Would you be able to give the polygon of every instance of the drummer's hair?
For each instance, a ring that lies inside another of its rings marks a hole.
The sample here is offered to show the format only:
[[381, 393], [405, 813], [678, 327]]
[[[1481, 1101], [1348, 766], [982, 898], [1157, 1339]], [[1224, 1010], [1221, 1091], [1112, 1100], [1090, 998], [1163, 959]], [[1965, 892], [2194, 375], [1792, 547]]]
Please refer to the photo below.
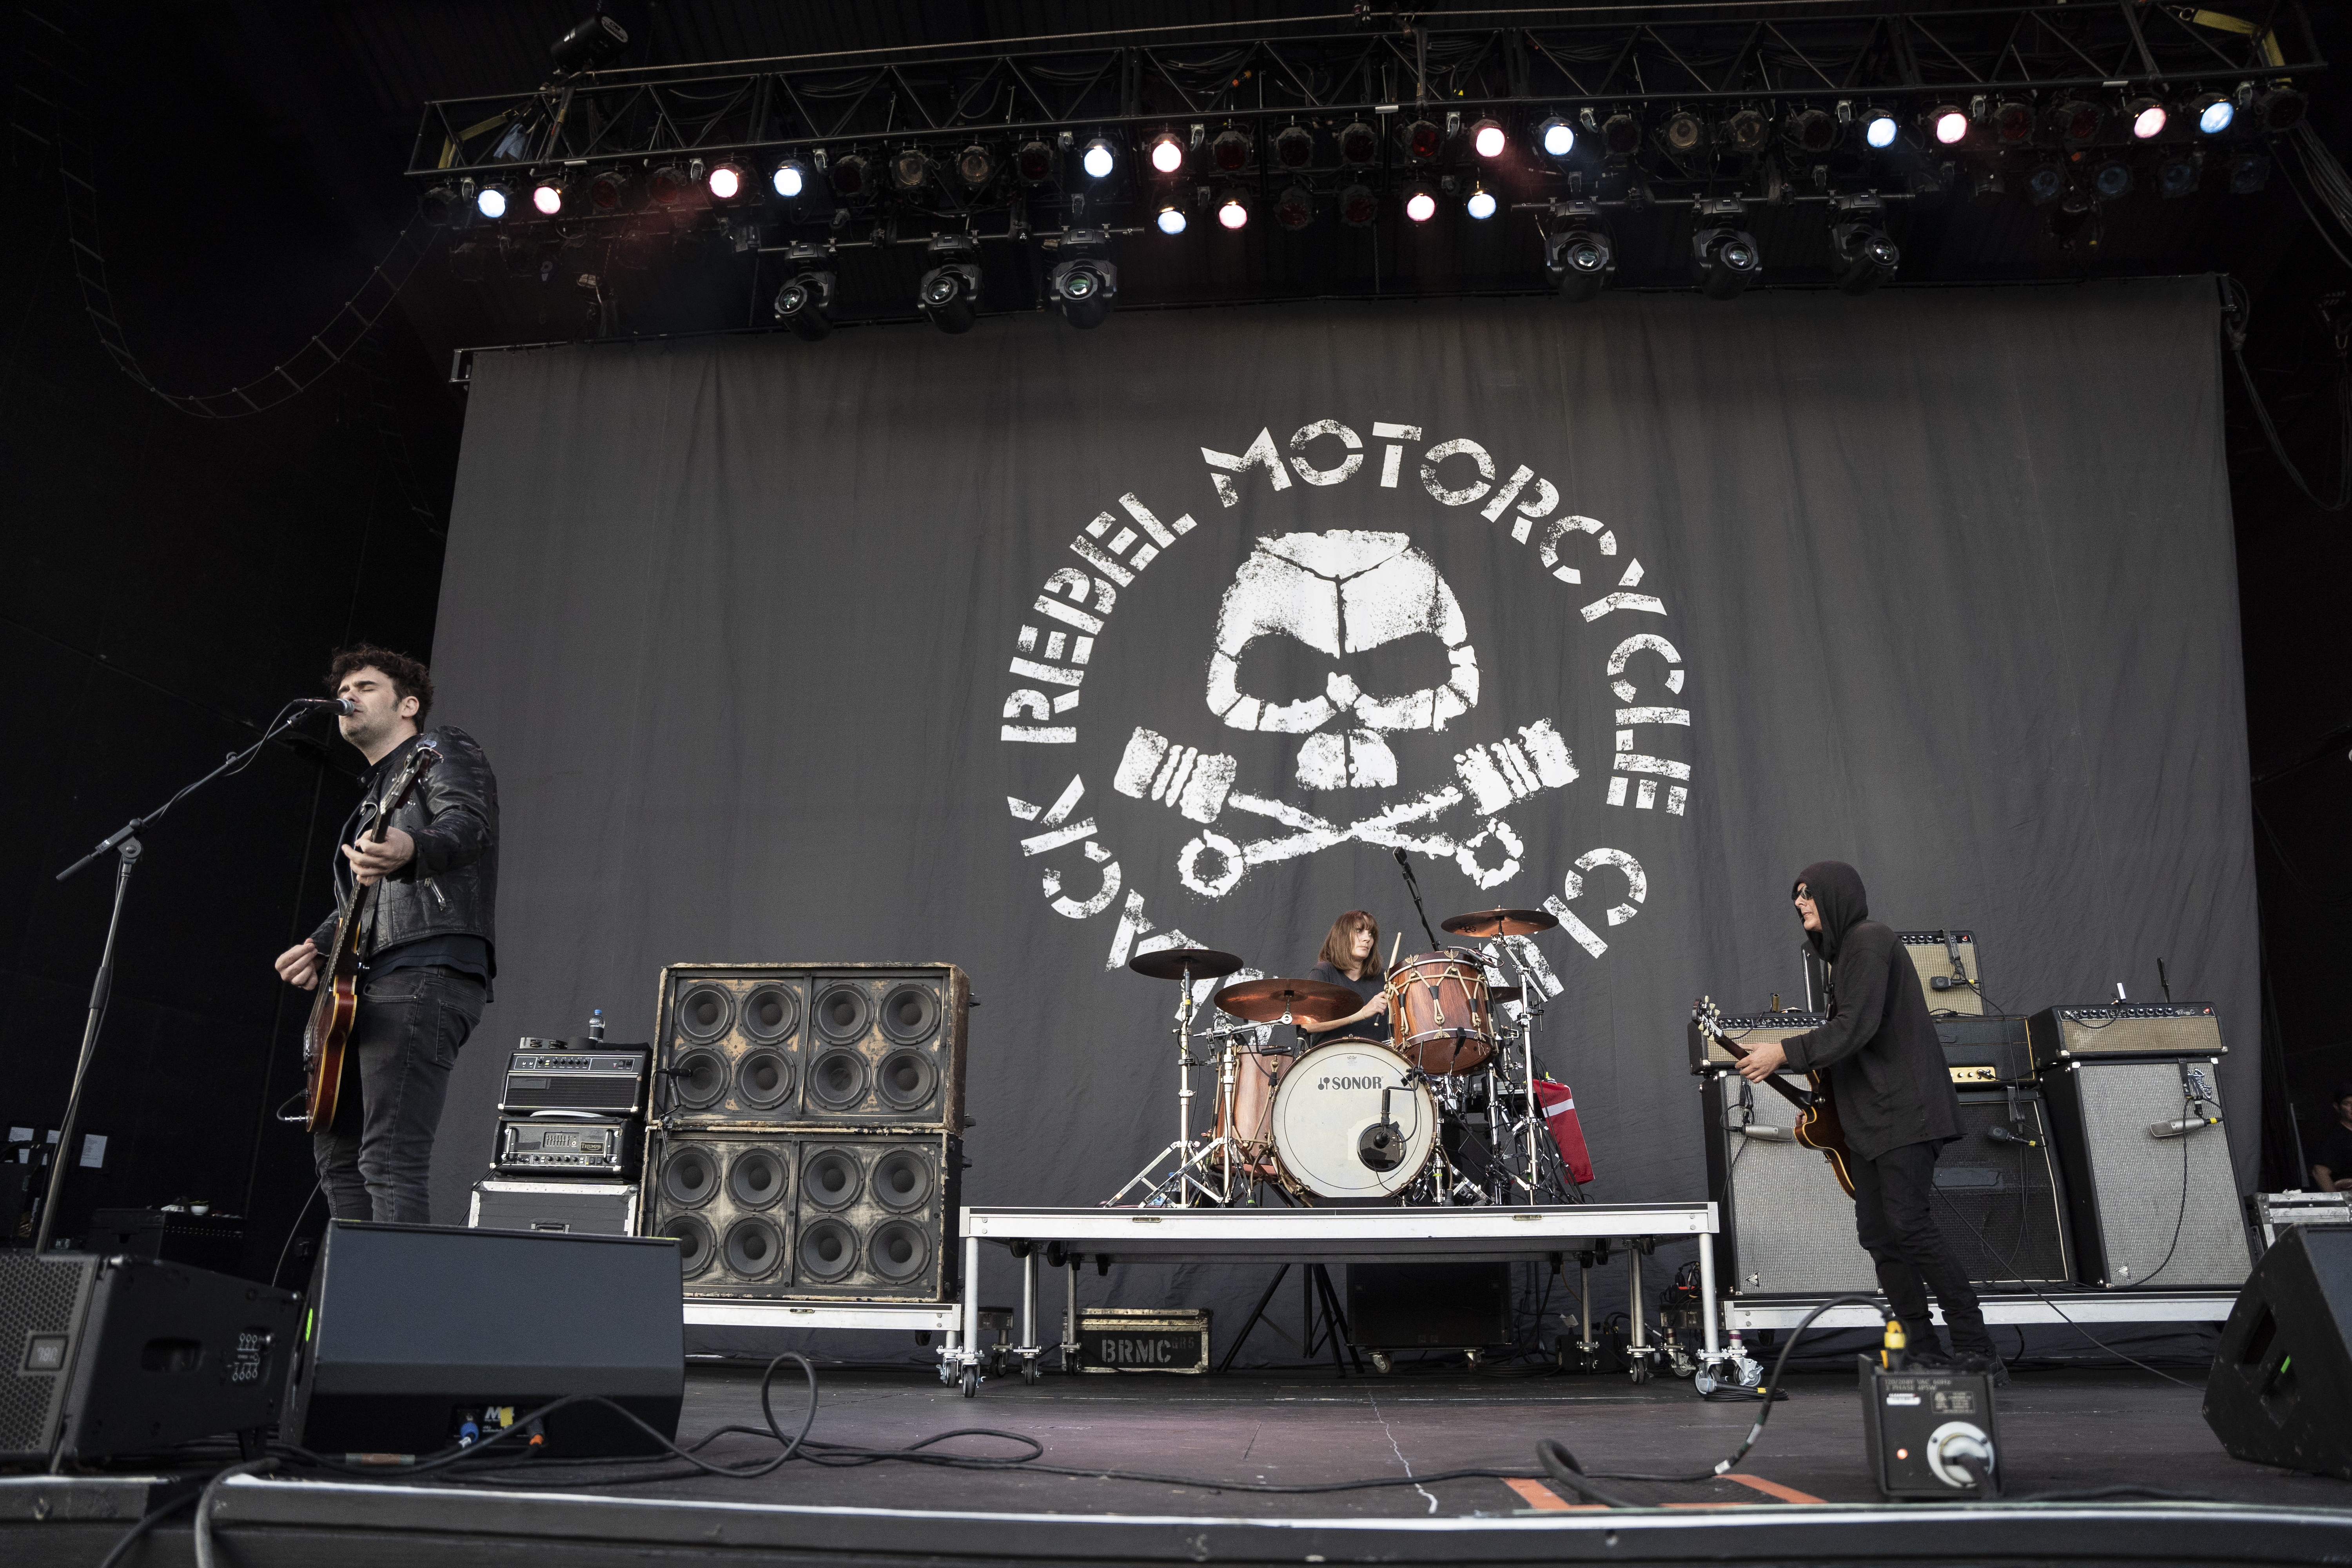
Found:
[[1360, 928], [1369, 928], [1373, 937], [1372, 951], [1364, 963], [1363, 978], [1378, 977], [1385, 973], [1378, 944], [1381, 931], [1377, 918], [1366, 910], [1353, 910], [1341, 914], [1334, 922], [1322, 946], [1318, 961], [1329, 963], [1344, 973], [1349, 965], [1352, 956], [1349, 950], [1353, 933]]

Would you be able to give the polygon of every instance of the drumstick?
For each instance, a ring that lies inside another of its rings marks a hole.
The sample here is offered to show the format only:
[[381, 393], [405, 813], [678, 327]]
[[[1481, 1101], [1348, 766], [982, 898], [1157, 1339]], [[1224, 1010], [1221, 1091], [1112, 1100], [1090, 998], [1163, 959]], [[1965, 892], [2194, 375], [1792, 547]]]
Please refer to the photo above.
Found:
[[1392, 971], [1396, 961], [1397, 952], [1401, 944], [1402, 930], [1392, 936], [1391, 953], [1387, 967]]

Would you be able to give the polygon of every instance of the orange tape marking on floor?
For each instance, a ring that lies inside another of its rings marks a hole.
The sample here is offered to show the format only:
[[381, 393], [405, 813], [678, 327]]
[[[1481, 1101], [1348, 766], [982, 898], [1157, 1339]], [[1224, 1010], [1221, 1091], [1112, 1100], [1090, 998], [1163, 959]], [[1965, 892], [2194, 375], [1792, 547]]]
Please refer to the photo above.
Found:
[[1784, 1502], [1809, 1504], [1823, 1503], [1824, 1500], [1757, 1476], [1740, 1473], [1727, 1473], [1720, 1479], [1744, 1485]]
[[1578, 1511], [1601, 1509], [1601, 1504], [1570, 1504], [1538, 1480], [1521, 1478], [1506, 1478], [1504, 1483], [1535, 1510], [1549, 1511]]
[[[1512, 1477], [1504, 1482], [1533, 1509], [1545, 1511], [1581, 1511], [1601, 1510], [1604, 1505], [1570, 1503], [1537, 1480]], [[1739, 1474], [1728, 1474], [1720, 1479], [1742, 1484], [1785, 1503], [1822, 1503], [1823, 1500], [1762, 1478]], [[1663, 1506], [1678, 1509], [1731, 1508], [1744, 1505], [1727, 1502], [1669, 1502]]]

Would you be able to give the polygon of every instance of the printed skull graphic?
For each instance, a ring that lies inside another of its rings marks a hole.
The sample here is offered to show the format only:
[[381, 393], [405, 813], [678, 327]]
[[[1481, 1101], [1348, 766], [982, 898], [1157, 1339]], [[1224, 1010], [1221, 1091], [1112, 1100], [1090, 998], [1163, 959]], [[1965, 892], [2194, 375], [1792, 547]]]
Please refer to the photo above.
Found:
[[[1400, 731], [1438, 732], [1478, 704], [1480, 673], [1456, 595], [1431, 560], [1401, 533], [1339, 531], [1261, 539], [1223, 595], [1206, 681], [1207, 705], [1230, 728], [1306, 736], [1297, 760], [1297, 782], [1307, 788], [1394, 787], [1398, 783], [1397, 761], [1385, 735]], [[1445, 681], [1400, 694], [1365, 690], [1346, 669], [1328, 669], [1323, 694], [1287, 701], [1244, 690], [1244, 654], [1262, 638], [1286, 638], [1337, 662], [1424, 633], [1442, 642], [1452, 672]]]

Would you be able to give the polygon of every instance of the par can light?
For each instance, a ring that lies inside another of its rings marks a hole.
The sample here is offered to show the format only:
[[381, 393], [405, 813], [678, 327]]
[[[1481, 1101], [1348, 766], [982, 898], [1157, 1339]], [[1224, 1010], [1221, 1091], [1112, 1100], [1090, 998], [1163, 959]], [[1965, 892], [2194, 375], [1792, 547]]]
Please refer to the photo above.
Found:
[[2161, 134], [2168, 121], [2168, 111], [2161, 102], [2151, 97], [2143, 97], [2131, 101], [2126, 111], [2135, 140], [2150, 141]]
[[1097, 137], [1087, 143], [1081, 157], [1081, 166], [1087, 176], [1098, 181], [1108, 178], [1115, 169], [1117, 161], [1116, 152], [1111, 142], [1104, 138]]
[[1245, 227], [1249, 222], [1250, 211], [1246, 195], [1238, 189], [1228, 191], [1220, 201], [1216, 215], [1220, 226], [1230, 232], [1236, 232]]
[[1895, 142], [1899, 133], [1899, 125], [1894, 114], [1883, 110], [1873, 110], [1868, 111], [1864, 121], [1864, 139], [1867, 146], [1875, 150], [1884, 150], [1892, 146]]
[[1603, 150], [1609, 157], [1620, 159], [1632, 157], [1640, 148], [1642, 134], [1640, 124], [1632, 115], [1621, 111], [1612, 115], [1601, 124], [1601, 134]]
[[1305, 229], [1312, 224], [1315, 213], [1315, 199], [1312, 192], [1304, 185], [1295, 184], [1284, 190], [1277, 201], [1275, 211], [1276, 221], [1286, 230], [1296, 232]]
[[586, 188], [587, 204], [592, 211], [606, 215], [618, 213], [627, 205], [632, 174], [625, 166], [615, 166], [599, 172], [590, 181]]
[[1276, 161], [1282, 167], [1294, 170], [1307, 167], [1312, 161], [1314, 150], [1314, 137], [1307, 128], [1293, 124], [1276, 133], [1274, 143]]
[[1377, 163], [1380, 153], [1379, 136], [1372, 126], [1363, 121], [1356, 121], [1344, 128], [1338, 138], [1341, 163], [1349, 167], [1366, 167]]
[[2189, 107], [2194, 122], [2201, 133], [2210, 136], [2219, 135], [2230, 129], [2235, 118], [2235, 105], [2224, 95], [2209, 92], [2192, 100]]
[[1147, 152], [1149, 163], [1155, 173], [1161, 175], [1173, 175], [1181, 172], [1187, 160], [1183, 142], [1174, 133], [1164, 132], [1151, 138]]
[[1479, 120], [1473, 127], [1471, 132], [1472, 150], [1479, 158], [1491, 160], [1500, 157], [1507, 146], [1507, 137], [1502, 124], [1490, 118]]
[[1538, 144], [1544, 156], [1555, 159], [1565, 159], [1574, 152], [1576, 138], [1572, 125], [1565, 120], [1555, 115], [1542, 122], [1538, 131]]
[[1927, 119], [1936, 142], [1945, 146], [1956, 145], [1967, 137], [1969, 122], [1966, 111], [1955, 105], [1944, 104], [1931, 109]]
[[1415, 224], [1426, 224], [1436, 214], [1437, 203], [1435, 190], [1424, 184], [1415, 184], [1407, 187], [1404, 194], [1403, 209], [1406, 216]]
[[1155, 219], [1157, 228], [1161, 234], [1171, 237], [1184, 234], [1188, 226], [1188, 217], [1179, 205], [1171, 203], [1160, 205]]
[[1498, 210], [1498, 202], [1494, 193], [1482, 184], [1474, 184], [1465, 201], [1465, 211], [1471, 219], [1483, 221], [1493, 217]]
[[1809, 108], [1794, 115], [1790, 124], [1792, 137], [1801, 150], [1814, 153], [1826, 153], [1833, 147], [1837, 139], [1837, 122], [1829, 112], [1819, 108]]
[[2030, 103], [2015, 100], [2006, 100], [1998, 105], [1992, 117], [1996, 140], [2004, 146], [2020, 146], [2032, 142], [2036, 121], [2035, 113]]
[[1443, 133], [1435, 123], [1423, 120], [1417, 120], [1405, 126], [1402, 133], [1404, 146], [1410, 157], [1416, 162], [1426, 163], [1435, 160], [1443, 147]]
[[1744, 153], [1756, 153], [1763, 152], [1770, 141], [1770, 126], [1762, 112], [1753, 109], [1742, 109], [1732, 115], [1727, 125], [1727, 140], [1735, 151]]
[[749, 184], [744, 171], [740, 166], [730, 162], [724, 162], [711, 167], [708, 172], [707, 184], [710, 195], [716, 202], [731, 203], [742, 195]]
[[998, 167], [996, 154], [985, 145], [975, 143], [967, 147], [957, 158], [956, 168], [958, 178], [970, 190], [980, 190], [990, 184], [994, 177]]
[[1662, 137], [1669, 150], [1677, 154], [1689, 155], [1701, 150], [1708, 142], [1708, 128], [1706, 121], [1694, 112], [1687, 110], [1678, 110], [1667, 120], [1662, 132]]
[[667, 164], [654, 170], [648, 179], [648, 196], [657, 205], [665, 208], [675, 207], [684, 201], [691, 184], [690, 175], [685, 168], [676, 164]]
[[1211, 159], [1217, 169], [1223, 174], [1236, 174], [1247, 166], [1250, 161], [1252, 149], [1249, 137], [1241, 130], [1229, 128], [1218, 134], [1210, 143]]
[[779, 196], [787, 199], [797, 198], [806, 187], [807, 171], [798, 161], [787, 159], [778, 163], [772, 174], [772, 186]]
[[1034, 185], [1044, 184], [1051, 179], [1054, 172], [1054, 161], [1051, 150], [1043, 141], [1031, 141], [1022, 145], [1016, 152], [1014, 162], [1016, 174], [1024, 184]]
[[544, 178], [534, 183], [531, 191], [531, 204], [534, 210], [541, 216], [552, 217], [561, 215], [564, 210], [567, 194], [567, 184], [559, 176]]
[[508, 214], [510, 204], [510, 195], [505, 186], [496, 183], [482, 184], [476, 193], [475, 200], [477, 210], [484, 218], [493, 221], [503, 219]]
[[2263, 93], [2256, 100], [2255, 109], [2259, 126], [2266, 132], [2276, 133], [2291, 130], [2305, 120], [2307, 100], [2302, 93], [2293, 89], [2281, 87]]
[[2105, 112], [2097, 104], [2084, 100], [2073, 100], [2061, 104], [2056, 110], [2056, 121], [2065, 143], [2075, 146], [2086, 144], [2095, 138], [2104, 123]]
[[1342, 222], [1349, 226], [1361, 227], [1369, 226], [1376, 221], [1379, 212], [1379, 199], [1372, 188], [1361, 184], [1354, 184], [1343, 188], [1339, 195], [1339, 211]]

